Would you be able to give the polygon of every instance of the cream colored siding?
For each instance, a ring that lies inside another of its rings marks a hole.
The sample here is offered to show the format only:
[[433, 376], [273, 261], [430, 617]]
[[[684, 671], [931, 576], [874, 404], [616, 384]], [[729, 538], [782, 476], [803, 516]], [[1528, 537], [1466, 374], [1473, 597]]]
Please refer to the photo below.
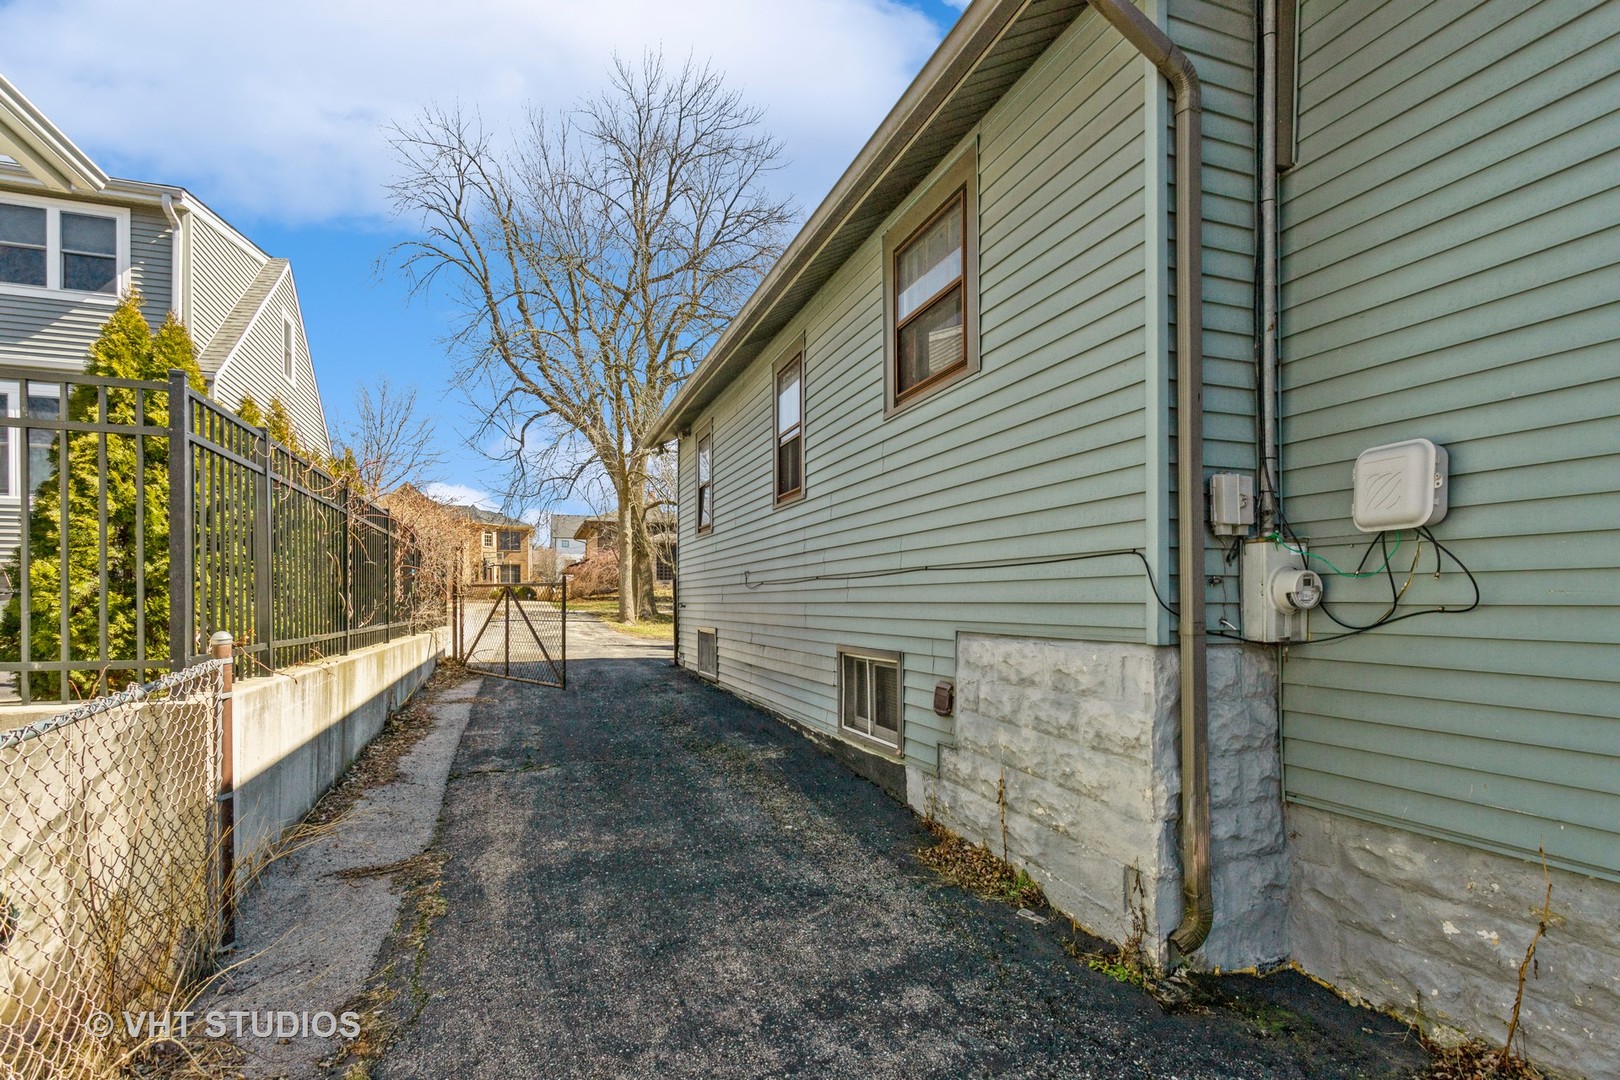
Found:
[[[1143, 93], [1149, 82], [1135, 53], [1094, 16], [1086, 12], [1011, 90], [962, 145], [978, 148], [982, 371], [884, 420], [881, 229], [850, 259], [761, 358], [724, 391], [705, 417], [714, 419], [714, 531], [698, 537], [693, 519], [695, 439], [682, 439], [681, 648], [688, 666], [696, 662], [696, 626], [716, 627], [721, 682], [785, 714], [829, 730], [837, 725], [835, 656], [839, 645], [903, 653], [904, 742], [908, 759], [930, 768], [952, 722], [931, 712], [933, 685], [955, 674], [955, 636], [963, 631], [1142, 641], [1146, 588], [1141, 565], [1134, 557], [965, 571], [960, 564], [988, 560], [1033, 560], [1144, 544], [1144, 372], [1145, 268]], [[801, 331], [805, 341], [806, 498], [773, 507], [771, 364]], [[830, 574], [824, 582], [773, 585], [771, 579]], [[853, 581], [843, 574], [911, 570]]]
[[187, 227], [190, 233], [191, 253], [190, 265], [191, 283], [189, 322], [193, 337], [201, 348], [211, 341], [244, 293], [251, 285], [267, 257], [255, 254], [220, 231], [199, 215], [191, 215]]
[[[294, 280], [290, 272], [283, 274], [248, 327], [234, 351], [216, 376], [212, 393], [216, 400], [233, 409], [247, 393], [263, 407], [274, 397], [281, 398], [306, 444], [325, 453], [331, 447], [301, 316]], [[290, 384], [284, 375], [284, 328], [289, 317], [293, 323], [296, 377]]]
[[[1284, 673], [1285, 789], [1294, 800], [1535, 859], [1541, 845], [1555, 864], [1620, 880], [1620, 541], [1620, 276], [1614, 268], [1620, 243], [1620, 5], [1609, 3], [1356, 2], [1302, 5], [1299, 164], [1284, 183], [1284, 486], [1294, 526], [1334, 561], [1356, 556], [1349, 519], [1351, 462], [1363, 448], [1423, 435], [1450, 449], [1451, 514], [1434, 530], [1477, 574], [1483, 601], [1479, 611], [1410, 620], [1341, 642], [1288, 650]], [[1330, 578], [1328, 599], [1342, 614], [1365, 623], [1387, 607], [1387, 590]], [[1456, 571], [1433, 581], [1427, 550], [1412, 589], [1413, 604], [1466, 603], [1471, 589]]]
[[[88, 349], [116, 304], [114, 298], [88, 298], [67, 293], [42, 292], [38, 295], [0, 294], [0, 363], [82, 370]], [[141, 310], [155, 329], [161, 323], [172, 303], [172, 247], [169, 226], [161, 211], [137, 208], [130, 211], [130, 280], [146, 299]], [[107, 205], [86, 201], [86, 210]]]

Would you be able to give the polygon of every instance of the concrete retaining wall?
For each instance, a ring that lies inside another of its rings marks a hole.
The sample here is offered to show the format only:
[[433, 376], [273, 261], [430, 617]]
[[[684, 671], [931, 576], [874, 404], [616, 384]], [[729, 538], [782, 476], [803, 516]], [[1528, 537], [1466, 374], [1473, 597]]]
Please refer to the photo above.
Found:
[[[1492, 1042], [1504, 1039], [1517, 984], [1517, 968], [1534, 933], [1547, 884], [1540, 865], [1302, 806], [1289, 805], [1287, 819], [1293, 863], [1290, 927], [1295, 958], [1303, 969], [1377, 1008], [1392, 1010], [1443, 1038], [1465, 1032]], [[1620, 1040], [1616, 1039], [1620, 997], [1620, 885], [1554, 869], [1552, 907], [1563, 919], [1538, 944], [1535, 969], [1527, 982], [1521, 1018], [1526, 1056], [1536, 1063], [1594, 1078], [1620, 1076]]]
[[[942, 749], [937, 777], [908, 768], [907, 800], [915, 809], [1000, 854], [1004, 811], [1007, 859], [1032, 874], [1054, 905], [1097, 935], [1122, 943], [1145, 915], [1146, 948], [1158, 950], [1181, 916], [1179, 853], [1178, 656], [1173, 648], [963, 634], [958, 640], [955, 746]], [[1286, 956], [1287, 863], [1282, 828], [1276, 724], [1276, 671], [1268, 650], [1231, 647], [1210, 649], [1212, 802], [1217, 930], [1197, 960], [1208, 967], [1248, 966]]]
[[287, 669], [272, 676], [240, 681], [235, 685], [233, 723], [236, 800], [235, 838], [239, 866], [246, 863], [286, 829], [300, 820], [380, 730], [390, 714], [427, 680], [446, 651], [448, 631], [438, 630], [363, 649], [328, 661]]

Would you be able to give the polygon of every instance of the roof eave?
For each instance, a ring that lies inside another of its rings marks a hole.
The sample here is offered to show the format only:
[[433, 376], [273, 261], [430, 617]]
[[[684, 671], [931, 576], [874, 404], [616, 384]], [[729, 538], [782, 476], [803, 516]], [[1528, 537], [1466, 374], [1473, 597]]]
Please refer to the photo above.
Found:
[[685, 429], [698, 413], [756, 357], [758, 349], [748, 349], [756, 330], [763, 319], [804, 272], [814, 257], [840, 232], [877, 183], [936, 116], [983, 57], [1033, 0], [981, 0], [970, 5], [812, 215], [649, 431], [648, 443], [656, 446]]
[[99, 192], [107, 186], [110, 178], [8, 80], [0, 74], [0, 148], [46, 187], [57, 192], [82, 194]]

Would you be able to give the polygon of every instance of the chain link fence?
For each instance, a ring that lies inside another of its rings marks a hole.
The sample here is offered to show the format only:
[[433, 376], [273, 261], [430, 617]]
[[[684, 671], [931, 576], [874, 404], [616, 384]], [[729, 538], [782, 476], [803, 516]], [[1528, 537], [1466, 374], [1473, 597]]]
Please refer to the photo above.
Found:
[[189, 986], [209, 961], [219, 934], [219, 854], [222, 844], [214, 802], [220, 775], [219, 740], [228, 660], [215, 659], [0, 735], [0, 1080], [78, 1079], [112, 1075], [138, 1047], [139, 1039], [120, 1018], [129, 1013], [183, 1008]]

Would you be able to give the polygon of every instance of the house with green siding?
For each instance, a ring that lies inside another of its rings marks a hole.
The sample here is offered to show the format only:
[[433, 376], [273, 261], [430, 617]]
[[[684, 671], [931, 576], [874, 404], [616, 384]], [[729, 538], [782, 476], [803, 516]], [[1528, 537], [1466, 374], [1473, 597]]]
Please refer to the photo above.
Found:
[[1549, 880], [1559, 921], [1539, 943], [1520, 1018], [1530, 1058], [1591, 1076], [1620, 1074], [1620, 568], [1620, 37], [1620, 3], [1325, 0], [975, 0], [655, 425], [679, 451], [679, 663], [813, 735], [915, 808], [973, 839], [1003, 843], [1059, 909], [1116, 943], [1141, 924], [1157, 960], [1211, 969], [1293, 963], [1346, 994], [1446, 1033], [1501, 1040]]
[[[279, 397], [304, 444], [329, 451], [327, 428], [290, 264], [268, 255], [182, 187], [109, 177], [34, 105], [0, 75], [0, 367], [34, 370], [46, 381], [53, 373], [82, 371], [88, 348], [123, 293], [139, 290], [147, 320], [155, 329], [172, 310], [190, 330], [211, 396], [233, 409], [247, 395], [263, 405]], [[15, 545], [20, 517], [18, 453], [0, 438], [0, 551]], [[24, 408], [51, 416], [59, 406], [61, 388], [44, 381], [23, 388], [16, 374], [0, 377], [0, 414], [18, 417]], [[43, 458], [49, 447], [37, 446], [31, 451]]]

